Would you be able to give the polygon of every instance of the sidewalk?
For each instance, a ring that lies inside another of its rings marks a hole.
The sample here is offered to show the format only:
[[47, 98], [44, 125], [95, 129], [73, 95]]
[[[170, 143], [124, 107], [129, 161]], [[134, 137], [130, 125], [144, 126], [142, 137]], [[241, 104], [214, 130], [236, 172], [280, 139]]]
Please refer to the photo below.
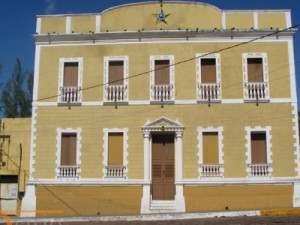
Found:
[[[213, 218], [228, 217], [240, 217], [271, 216], [279, 216], [296, 215], [300, 215], [300, 208], [295, 208], [291, 209], [265, 210], [238, 211], [211, 212], [192, 213], [160, 214], [154, 214], [122, 216], [105, 216], [83, 217], [69, 217], [47, 218], [11, 218], [13, 223], [20, 223], [24, 222], [29, 223], [36, 223], [55, 222], [59, 223], [78, 222], [86, 223], [89, 222], [114, 222], [121, 221], [125, 222], [136, 221], [171, 221], [180, 220], [203, 219]], [[1, 217], [0, 224], [3, 224], [4, 221]]]

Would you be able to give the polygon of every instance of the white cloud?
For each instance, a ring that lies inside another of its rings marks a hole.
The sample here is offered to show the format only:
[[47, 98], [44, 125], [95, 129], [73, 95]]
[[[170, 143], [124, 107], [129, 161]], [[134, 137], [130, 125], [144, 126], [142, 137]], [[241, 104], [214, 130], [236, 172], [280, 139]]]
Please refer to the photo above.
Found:
[[55, 12], [56, 6], [56, 0], [46, 0], [46, 5], [45, 14], [51, 14]]

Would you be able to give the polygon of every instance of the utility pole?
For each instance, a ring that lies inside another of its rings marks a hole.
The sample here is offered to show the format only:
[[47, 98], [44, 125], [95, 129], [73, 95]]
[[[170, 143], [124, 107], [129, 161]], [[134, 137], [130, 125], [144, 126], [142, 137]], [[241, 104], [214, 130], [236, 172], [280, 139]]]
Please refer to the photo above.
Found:
[[20, 155], [19, 160], [18, 175], [18, 197], [20, 200], [20, 189], [21, 175], [22, 161], [22, 145], [20, 142]]

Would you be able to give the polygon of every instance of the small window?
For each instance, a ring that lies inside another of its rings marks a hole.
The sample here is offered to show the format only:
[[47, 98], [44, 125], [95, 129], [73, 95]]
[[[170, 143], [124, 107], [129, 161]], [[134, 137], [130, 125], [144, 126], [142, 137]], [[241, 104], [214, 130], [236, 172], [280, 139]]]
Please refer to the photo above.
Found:
[[76, 133], [69, 133], [67, 134], [62, 134], [61, 147], [61, 163], [60, 161], [61, 166], [71, 166], [76, 165], [76, 143], [77, 137]]
[[108, 165], [111, 166], [118, 166], [123, 165], [123, 133], [109, 133], [108, 136]]
[[170, 84], [170, 68], [169, 64], [170, 64], [169, 60], [155, 60], [155, 76], [154, 81], [155, 79], [155, 85], [166, 85]]
[[78, 62], [65, 62], [64, 65], [64, 73], [63, 86], [66, 87], [77, 87], [78, 85]]
[[202, 58], [201, 61], [201, 83], [217, 83], [216, 74], [216, 59], [214, 58]]
[[267, 157], [266, 138], [266, 133], [264, 132], [252, 132], [251, 135], [251, 163], [254, 164], [266, 164], [267, 162]]
[[109, 80], [108, 78], [109, 85], [123, 85], [124, 83], [124, 61], [109, 61]]
[[247, 59], [248, 73], [248, 82], [264, 82], [263, 71], [263, 59], [261, 58], [249, 58]]
[[218, 164], [219, 162], [219, 156], [218, 133], [216, 132], [203, 132], [203, 164]]

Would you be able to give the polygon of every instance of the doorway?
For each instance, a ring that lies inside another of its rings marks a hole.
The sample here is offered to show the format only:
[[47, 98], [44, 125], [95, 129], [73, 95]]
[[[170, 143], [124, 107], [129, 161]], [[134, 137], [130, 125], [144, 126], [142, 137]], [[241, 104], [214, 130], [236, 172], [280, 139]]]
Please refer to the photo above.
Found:
[[163, 134], [159, 133], [157, 134], [152, 134], [152, 200], [174, 200], [175, 192], [175, 156], [174, 151], [175, 153], [174, 143], [175, 133]]

